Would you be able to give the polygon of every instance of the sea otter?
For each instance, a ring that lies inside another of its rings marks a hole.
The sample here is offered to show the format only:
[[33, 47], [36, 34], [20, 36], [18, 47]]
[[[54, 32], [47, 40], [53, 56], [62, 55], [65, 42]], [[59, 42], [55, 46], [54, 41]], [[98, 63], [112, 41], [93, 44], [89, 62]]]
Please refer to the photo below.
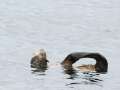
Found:
[[41, 68], [39, 69], [46, 68], [47, 67], [47, 63], [48, 61], [46, 57], [46, 53], [44, 49], [39, 49], [39, 50], [35, 52], [31, 60], [31, 67], [34, 68]]
[[80, 66], [80, 69], [88, 69], [92, 71], [92, 70], [100, 73], [101, 72], [107, 72], [108, 67], [108, 63], [105, 57], [98, 53], [94, 53], [82, 52], [74, 52], [76, 53], [72, 53], [67, 56], [61, 64], [62, 64], [64, 68], [68, 67], [66, 68], [72, 67], [73, 64], [77, 61], [82, 58], [92, 58], [96, 60], [96, 64], [94, 65], [90, 65]]

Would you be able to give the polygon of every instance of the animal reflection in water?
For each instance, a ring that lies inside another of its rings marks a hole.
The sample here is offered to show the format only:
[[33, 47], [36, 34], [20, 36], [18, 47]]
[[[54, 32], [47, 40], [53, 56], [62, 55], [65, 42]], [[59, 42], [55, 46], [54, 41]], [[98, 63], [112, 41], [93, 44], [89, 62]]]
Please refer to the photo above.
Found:
[[[64, 72], [67, 74], [72, 74], [70, 75], [74, 74], [73, 75], [76, 73], [76, 69], [75, 71], [72, 65], [79, 60], [83, 58], [92, 58], [96, 60], [96, 64], [94, 65], [89, 65], [79, 66], [80, 71], [83, 72], [93, 72], [102, 73], [106, 73], [108, 68], [108, 63], [105, 57], [98, 53], [94, 53], [82, 52], [74, 52], [76, 53], [72, 53], [67, 56], [63, 61], [61, 64], [64, 69]], [[31, 60], [31, 66], [32, 68], [36, 68], [35, 72], [36, 71], [43, 71], [47, 70], [47, 68], [48, 64], [47, 66], [48, 61], [46, 55], [46, 53], [44, 49], [39, 49], [33, 56]], [[57, 66], [56, 67], [57, 69]]]

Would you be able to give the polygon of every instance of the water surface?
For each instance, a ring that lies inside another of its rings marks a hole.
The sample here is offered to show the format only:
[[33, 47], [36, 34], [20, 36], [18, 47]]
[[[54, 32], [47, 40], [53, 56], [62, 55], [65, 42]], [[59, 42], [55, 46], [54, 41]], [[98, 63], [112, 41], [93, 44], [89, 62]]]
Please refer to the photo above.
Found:
[[[1, 60], [0, 67], [0, 90], [69, 90], [89, 90], [87, 89], [94, 90], [120, 90], [120, 80], [119, 78], [120, 74], [119, 70], [120, 66], [119, 56], [120, 56], [119, 52], [120, 48], [119, 49], [120, 43], [120, 5], [118, 0], [58, 0], [15, 0], [1, 0], [0, 3], [0, 62]], [[107, 74], [87, 73], [82, 73], [79, 71], [74, 70], [70, 71], [64, 71], [60, 65], [54, 68], [54, 65], [58, 64], [70, 53], [75, 51], [86, 52], [99, 52], [105, 56], [108, 60], [109, 66]], [[37, 71], [33, 72], [30, 67], [30, 61], [32, 54], [35, 50], [40, 48], [44, 48], [47, 52], [47, 55], [50, 62], [47, 70], [41, 71]]]

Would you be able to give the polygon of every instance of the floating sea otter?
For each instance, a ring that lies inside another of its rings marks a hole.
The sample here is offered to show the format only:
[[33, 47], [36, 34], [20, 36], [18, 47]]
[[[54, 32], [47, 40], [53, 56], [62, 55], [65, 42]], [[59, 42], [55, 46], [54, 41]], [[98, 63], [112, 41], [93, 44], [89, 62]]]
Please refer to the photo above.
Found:
[[40, 49], [36, 52], [35, 52], [31, 60], [31, 67], [34, 68], [38, 68], [42, 69], [47, 67], [47, 63], [48, 61], [46, 57], [46, 53], [44, 49]]
[[[96, 60], [96, 64], [94, 65], [89, 65], [79, 66], [80, 70], [83, 71], [88, 71], [86, 70], [90, 71], [103, 72], [107, 72], [108, 67], [108, 63], [105, 57], [98, 53], [94, 53], [80, 52], [75, 52], [77, 53], [72, 53], [67, 56], [61, 64], [62, 64], [62, 65], [65, 69], [70, 71], [74, 69], [73, 68], [72, 65], [77, 61], [82, 58], [92, 58]], [[44, 49], [39, 49], [33, 56], [31, 60], [31, 66], [32, 68], [45, 69], [47, 68], [47, 63], [48, 61], [46, 57], [46, 53]]]
[[68, 67], [66, 68], [72, 67], [72, 63], [73, 64], [77, 61], [82, 58], [92, 58], [96, 60], [96, 64], [94, 65], [88, 65], [80, 66], [80, 69], [88, 69], [92, 71], [101, 72], [107, 72], [108, 67], [108, 63], [105, 57], [98, 53], [94, 53], [80, 52], [75, 52], [77, 53], [72, 53], [67, 56], [61, 64], [62, 64], [64, 68]]

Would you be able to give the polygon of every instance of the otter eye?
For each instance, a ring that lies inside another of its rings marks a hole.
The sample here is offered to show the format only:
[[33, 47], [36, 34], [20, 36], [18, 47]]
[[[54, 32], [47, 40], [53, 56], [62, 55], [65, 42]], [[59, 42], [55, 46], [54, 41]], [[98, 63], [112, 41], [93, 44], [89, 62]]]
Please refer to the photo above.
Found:
[[43, 52], [41, 55], [42, 56], [44, 56]]

